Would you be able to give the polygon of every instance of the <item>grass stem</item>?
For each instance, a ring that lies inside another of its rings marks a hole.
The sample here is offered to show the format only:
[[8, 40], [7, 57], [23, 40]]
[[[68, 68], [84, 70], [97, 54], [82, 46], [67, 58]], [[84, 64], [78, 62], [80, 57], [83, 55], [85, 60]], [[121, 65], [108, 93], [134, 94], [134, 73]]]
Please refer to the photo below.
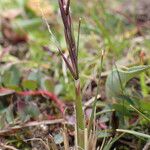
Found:
[[80, 84], [80, 80], [78, 79], [79, 80], [74, 80], [75, 84], [75, 92], [76, 96], [75, 105], [76, 114], [77, 130], [77, 135], [78, 139], [77, 137], [78, 141], [77, 141], [79, 148], [80, 146], [83, 150], [84, 148], [85, 141], [84, 138], [85, 132], [84, 134], [85, 130], [85, 122], [84, 113], [82, 107], [82, 100], [81, 91]]

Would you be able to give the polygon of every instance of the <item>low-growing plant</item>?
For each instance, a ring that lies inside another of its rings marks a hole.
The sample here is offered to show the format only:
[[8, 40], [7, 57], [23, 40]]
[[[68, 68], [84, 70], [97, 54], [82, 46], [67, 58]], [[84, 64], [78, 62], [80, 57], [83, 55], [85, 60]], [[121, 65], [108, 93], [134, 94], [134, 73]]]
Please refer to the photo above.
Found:
[[69, 54], [69, 60], [66, 58], [60, 48], [58, 48], [59, 51], [68, 68], [69, 69], [74, 81], [75, 91], [76, 98], [75, 99], [75, 103], [76, 121], [76, 136], [77, 149], [86, 149], [85, 141], [86, 136], [85, 123], [84, 111], [82, 105], [82, 97], [80, 83], [79, 69], [78, 58], [79, 40], [80, 30], [81, 20], [79, 20], [79, 25], [77, 43], [75, 40], [73, 28], [72, 20], [70, 12], [70, 0], [67, 1], [67, 2], [64, 0], [59, 0], [59, 6], [63, 23], [64, 27], [64, 30], [65, 38]]
[[78, 149], [85, 149], [85, 127], [85, 121], [84, 112], [82, 106], [82, 97], [80, 84], [80, 80], [78, 62], [78, 56], [79, 42], [80, 26], [81, 20], [79, 20], [79, 28], [77, 42], [75, 40], [73, 28], [72, 20], [70, 12], [70, 0], [67, 1], [63, 0], [59, 0], [59, 6], [62, 19], [64, 27], [64, 31], [66, 43], [68, 49], [69, 55], [69, 59], [66, 58], [61, 49], [57, 44], [57, 46], [58, 50], [66, 64], [71, 74], [74, 81], [75, 93], [76, 96], [75, 101], [76, 122], [76, 136], [77, 134], [76, 141]]
[[[32, 122], [27, 125], [26, 122], [41, 117], [40, 113], [46, 113], [42, 119], [46, 117], [49, 119], [53, 118], [48, 111], [53, 107], [53, 103], [57, 106], [61, 113], [61, 117], [63, 117], [67, 120], [66, 122], [61, 118], [58, 123], [63, 125], [63, 130], [58, 129], [60, 133], [50, 135], [48, 130], [48, 139], [40, 137], [35, 139], [43, 142], [46, 149], [51, 149], [58, 150], [62, 145], [65, 150], [71, 149], [70, 146], [73, 145], [75, 150], [93, 150], [97, 149], [102, 150], [108, 150], [116, 148], [121, 149], [117, 144], [123, 142], [128, 144], [129, 143], [123, 140], [130, 134], [139, 138], [139, 146], [143, 145], [150, 136], [146, 133], [149, 131], [141, 129], [142, 126], [150, 122], [149, 113], [150, 107], [149, 101], [141, 101], [142, 97], [140, 92], [132, 92], [136, 89], [131, 89], [128, 85], [131, 79], [135, 77], [138, 74], [142, 73], [150, 68], [150, 66], [143, 65], [127, 68], [128, 67], [121, 68], [116, 66], [110, 73], [105, 72], [108, 76], [106, 80], [105, 88], [104, 90], [106, 94], [105, 102], [101, 101], [98, 101], [99, 98], [103, 100], [103, 94], [99, 95], [101, 90], [100, 85], [105, 83], [105, 76], [103, 81], [101, 76], [103, 69], [104, 52], [110, 56], [121, 54], [122, 50], [130, 44], [122, 38], [118, 41], [118, 36], [113, 37], [119, 28], [112, 30], [119, 22], [118, 18], [108, 11], [107, 13], [102, 2], [95, 0], [91, 2], [90, 10], [83, 6], [81, 11], [87, 10], [84, 12], [91, 16], [92, 25], [81, 26], [86, 30], [86, 34], [93, 32], [93, 35], [97, 34], [100, 41], [95, 39], [94, 43], [87, 38], [86, 40], [94, 47], [99, 48], [99, 41], [100, 45], [101, 52], [101, 56], [93, 54], [87, 52], [82, 57], [89, 56], [89, 58], [85, 59], [83, 64], [81, 54], [78, 58], [80, 46], [80, 37], [81, 19], [79, 19], [77, 34], [77, 36], [74, 36], [73, 20], [71, 16], [70, 4], [71, 0], [58, 0], [59, 9], [63, 24], [64, 36], [56, 38], [52, 32], [44, 14], [43, 15], [52, 39], [57, 49], [63, 60], [62, 67], [65, 71], [64, 77], [67, 77], [67, 82], [61, 76], [59, 69], [61, 61], [55, 52], [47, 47], [48, 41], [48, 32], [42, 32], [42, 34], [35, 28], [33, 32], [32, 28], [28, 31], [32, 36], [33, 43], [29, 43], [30, 47], [31, 61], [27, 60], [26, 62], [20, 61], [8, 67], [2, 66], [0, 72], [0, 96], [6, 104], [7, 100], [5, 97], [15, 93], [15, 101], [11, 100], [11, 104], [6, 106], [0, 102], [0, 129], [4, 129], [6, 125], [11, 127], [7, 130], [12, 130], [11, 125], [18, 125], [18, 121], [25, 124], [24, 127], [31, 127]], [[68, 132], [70, 133], [70, 120], [66, 117], [65, 104], [63, 101], [59, 100], [58, 95], [63, 99], [68, 100], [74, 99], [74, 110], [76, 119], [73, 130], [75, 130], [74, 137], [75, 141], [71, 141]], [[94, 88], [90, 87], [93, 95], [95, 94], [94, 98], [90, 99], [87, 103], [83, 104], [83, 91], [88, 89], [82, 90], [82, 85], [85, 81], [81, 82], [83, 78], [88, 76], [92, 68], [95, 74], [90, 79], [85, 87], [89, 86], [89, 82], [94, 82]], [[19, 26], [26, 28], [42, 23], [39, 18], [23, 22], [21, 21]], [[20, 70], [17, 65], [28, 64], [32, 70], [27, 73], [25, 78]], [[140, 85], [142, 89], [141, 91], [148, 95], [148, 92], [144, 74], [141, 74]], [[66, 65], [70, 73], [72, 83], [68, 83], [68, 77], [66, 71]], [[42, 120], [42, 122], [36, 121], [36, 126], [47, 121], [52, 123], [57, 120]], [[22, 143], [26, 143], [29, 147], [28, 142], [34, 139], [26, 139], [19, 142]], [[67, 53], [64, 52], [64, 38], [67, 49]], [[80, 68], [83, 68], [85, 63], [87, 63], [84, 69], [85, 76]], [[56, 56], [54, 57], [49, 57], [43, 50], [50, 53], [50, 56]], [[25, 146], [23, 144], [21, 146], [17, 146], [17, 148], [21, 148]], [[64, 80], [59, 83], [57, 79]], [[86, 110], [90, 110], [88, 116]], [[66, 83], [68, 84], [69, 90], [66, 87]], [[76, 11], [79, 11], [76, 4]], [[63, 42], [62, 46], [58, 41]], [[50, 71], [46, 70], [51, 66]], [[50, 104], [49, 100], [54, 101]], [[48, 59], [54, 59], [54, 62]], [[20, 124], [19, 129], [23, 127]], [[55, 71], [57, 75], [53, 75]], [[48, 72], [48, 76], [44, 74]], [[9, 132], [5, 130], [1, 132]], [[16, 139], [15, 143], [19, 143]], [[41, 71], [41, 66], [45, 66], [43, 67]], [[45, 67], [46, 61], [48, 62]], [[13, 137], [10, 138], [14, 141]], [[92, 40], [93, 36], [90, 37]], [[33, 69], [33, 67], [38, 69]], [[95, 92], [95, 87], [97, 88]]]
[[[84, 114], [82, 99], [82, 94], [80, 82], [79, 66], [78, 61], [78, 54], [80, 37], [80, 33], [81, 19], [79, 19], [78, 33], [77, 40], [75, 40], [73, 28], [73, 25], [70, 10], [70, 0], [67, 1], [63, 0], [59, 0], [59, 6], [64, 27], [64, 34], [68, 51], [69, 55], [69, 58], [66, 58], [66, 57], [63, 53], [60, 46], [59, 45], [57, 40], [51, 31], [48, 24], [48, 29], [56, 43], [57, 48], [70, 72], [72, 76], [74, 82], [75, 94], [75, 107], [76, 121], [75, 132], [76, 130], [75, 139], [75, 148], [78, 149], [88, 149], [90, 150], [91, 145], [92, 147], [92, 149], [95, 149], [96, 143], [96, 134], [94, 133], [95, 131], [92, 133], [92, 125], [94, 121], [95, 115], [96, 105], [97, 97], [99, 89], [98, 88], [97, 93], [95, 97], [95, 101], [94, 103], [93, 110], [88, 128], [88, 131], [86, 126], [86, 124], [85, 126], [86, 120]], [[88, 143], [88, 141], [90, 142], [90, 140], [94, 142], [90, 143]], [[101, 66], [102, 68], [102, 64], [101, 62]], [[95, 145], [92, 146], [92, 143], [93, 144]]]
[[[62, 50], [58, 43], [58, 41], [56, 46], [71, 74], [74, 82], [75, 94], [75, 103], [76, 121], [75, 132], [76, 130], [75, 139], [75, 149], [83, 149], [85, 150], [90, 149], [94, 149], [96, 148], [96, 144], [97, 138], [96, 131], [94, 125], [96, 119], [95, 117], [96, 111], [97, 95], [98, 97], [99, 88], [97, 88], [97, 91], [93, 105], [91, 116], [88, 126], [87, 128], [85, 124], [86, 120], [84, 114], [83, 106], [82, 101], [82, 97], [80, 83], [79, 65], [78, 61], [78, 57], [79, 43], [81, 20], [79, 20], [79, 23], [77, 40], [75, 40], [73, 26], [72, 19], [70, 11], [70, 0], [67, 1], [63, 0], [59, 0], [59, 7], [64, 28], [64, 35], [69, 55], [69, 59], [64, 55]], [[124, 93], [124, 89], [127, 82], [137, 74], [149, 69], [149, 66], [136, 66], [138, 67], [128, 68], [130, 69], [120, 70], [116, 69], [115, 71], [113, 70], [108, 77], [106, 83], [106, 90], [108, 98], [113, 97], [122, 99], [124, 98], [120, 96], [126, 96], [126, 93]], [[101, 148], [109, 150], [115, 141], [116, 142], [123, 134], [119, 135], [121, 136], [115, 136], [114, 134], [114, 138], [110, 138], [110, 140], [106, 142], [106, 145], [101, 147]], [[118, 129], [117, 131], [118, 126], [115, 126], [113, 130], [120, 132], [122, 131], [122, 132], [140, 135], [142, 135], [134, 132], [127, 132], [129, 131]], [[101, 65], [99, 73], [99, 80], [97, 85], [99, 85], [99, 83], [101, 76], [103, 58], [103, 54], [102, 53], [101, 61]], [[115, 114], [114, 110], [107, 110], [106, 112], [111, 112], [113, 111], [114, 116], [112, 115], [112, 122], [114, 122], [118, 120], [113, 120], [115, 118]], [[49, 30], [55, 40], [56, 40], [55, 36], [54, 36], [49, 27]], [[133, 105], [132, 100], [128, 100], [132, 103]], [[93, 146], [91, 148], [91, 146], [93, 142]], [[113, 125], [112, 123], [112, 127], [113, 129]], [[150, 136], [146, 136], [144, 137], [148, 137]], [[116, 94], [119, 93], [118, 95]], [[124, 108], [124, 103], [123, 106]]]

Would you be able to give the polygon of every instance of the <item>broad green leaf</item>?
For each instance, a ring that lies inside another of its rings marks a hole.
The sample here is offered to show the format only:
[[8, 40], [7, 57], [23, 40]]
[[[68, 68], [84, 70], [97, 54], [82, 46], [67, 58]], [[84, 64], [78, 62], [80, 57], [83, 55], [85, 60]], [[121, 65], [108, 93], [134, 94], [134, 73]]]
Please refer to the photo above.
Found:
[[31, 118], [36, 118], [39, 114], [40, 113], [37, 105], [33, 102], [31, 102], [19, 101], [17, 107], [18, 105], [18, 112], [20, 119], [24, 122], [30, 119]]
[[5, 119], [5, 113], [4, 113], [0, 115], [0, 129], [4, 128], [5, 124], [6, 124]]
[[5, 111], [5, 107], [2, 101], [0, 101], [0, 115]]
[[127, 102], [132, 105], [134, 105], [135, 104], [133, 99], [131, 98], [129, 97], [131, 96], [125, 95], [120, 95], [119, 94], [118, 99], [123, 100]]
[[108, 98], [114, 98], [112, 97], [116, 98], [120, 95], [123, 95], [123, 91], [125, 88], [128, 81], [134, 77], [147, 70], [150, 68], [150, 65], [146, 66], [137, 66], [126, 69], [116, 69], [112, 70], [112, 72], [108, 75], [105, 88], [106, 88], [106, 94]]
[[14, 119], [13, 111], [11, 106], [7, 108], [6, 113], [6, 120], [9, 124], [13, 123]]
[[142, 111], [145, 111], [150, 112], [150, 95], [149, 97], [145, 97], [140, 103], [141, 105]]
[[8, 86], [11, 81], [11, 72], [7, 71], [3, 74], [2, 80], [3, 84], [7, 86]]
[[19, 72], [18, 68], [14, 65], [9, 68], [9, 69], [5, 71], [2, 78], [2, 83], [3, 81], [4, 85], [9, 86], [17, 86], [19, 84], [21, 75], [20, 74], [20, 70]]
[[113, 108], [118, 112], [119, 112], [119, 113], [122, 117], [123, 115], [130, 116], [131, 115], [127, 107], [120, 104], [113, 104], [112, 107]]
[[27, 115], [33, 118], [36, 118], [39, 114], [40, 113], [38, 108], [36, 104], [33, 102], [29, 102], [26, 106], [25, 111]]
[[44, 91], [45, 90], [53, 92], [54, 90], [54, 81], [52, 79], [48, 78], [44, 77], [46, 78], [42, 78], [41, 81], [41, 87]]
[[15, 91], [22, 91], [21, 87], [18, 85], [8, 85], [7, 88], [10, 89], [14, 90]]
[[38, 86], [38, 85], [37, 81], [31, 80], [24, 80], [22, 83], [23, 88], [31, 90], [36, 90]]
[[14, 65], [10, 68], [11, 74], [11, 84], [14, 85], [18, 85], [20, 80], [20, 76], [21, 77], [19, 69], [15, 66]]
[[28, 76], [28, 80], [30, 80], [37, 81], [40, 86], [40, 81], [42, 77], [43, 79], [43, 75], [41, 71], [39, 70], [35, 70], [31, 72]]

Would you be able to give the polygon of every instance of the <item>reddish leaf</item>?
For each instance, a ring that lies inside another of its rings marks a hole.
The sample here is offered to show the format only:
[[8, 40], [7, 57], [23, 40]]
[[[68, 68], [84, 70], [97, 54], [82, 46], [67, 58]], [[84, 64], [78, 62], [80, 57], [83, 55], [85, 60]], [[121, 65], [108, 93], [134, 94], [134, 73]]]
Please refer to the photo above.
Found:
[[3, 96], [13, 94], [16, 92], [13, 90], [2, 88], [0, 88], [0, 96]]
[[59, 99], [58, 98], [56, 95], [50, 92], [42, 90], [37, 90], [39, 91], [30, 91], [18, 92], [16, 93], [23, 96], [34, 95], [32, 96], [36, 95], [34, 96], [39, 95], [43, 95], [47, 96], [56, 103], [58, 107], [61, 111], [63, 114], [64, 112], [64, 110], [65, 104]]

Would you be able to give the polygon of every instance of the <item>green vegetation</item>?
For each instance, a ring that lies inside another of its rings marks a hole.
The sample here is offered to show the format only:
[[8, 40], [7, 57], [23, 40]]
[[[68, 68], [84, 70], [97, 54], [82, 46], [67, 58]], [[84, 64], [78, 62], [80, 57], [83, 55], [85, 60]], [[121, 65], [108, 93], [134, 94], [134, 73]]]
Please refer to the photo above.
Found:
[[0, 149], [25, 150], [37, 150], [55, 150], [62, 149], [67, 150], [73, 148], [77, 150], [109, 150], [113, 149], [122, 150], [141, 150], [139, 149], [149, 150], [150, 141], [150, 75], [150, 48], [149, 39], [150, 35], [149, 28], [149, 17], [150, 3], [144, 0], [140, 0], [132, 2], [119, 0], [109, 1], [95, 0], [91, 1], [85, 0], [44, 0], [6, 0], [0, 2], [0, 106]]

